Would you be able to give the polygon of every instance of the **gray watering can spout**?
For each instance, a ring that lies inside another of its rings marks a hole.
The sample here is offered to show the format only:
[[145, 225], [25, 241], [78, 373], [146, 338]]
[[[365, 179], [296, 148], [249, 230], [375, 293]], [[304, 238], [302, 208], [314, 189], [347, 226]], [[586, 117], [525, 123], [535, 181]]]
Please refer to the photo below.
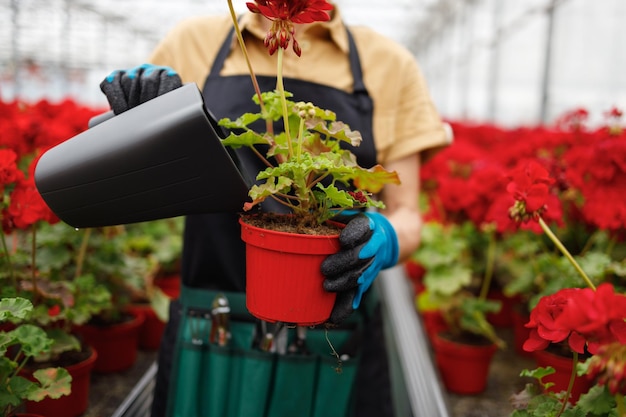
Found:
[[221, 129], [206, 108], [200, 92], [195, 84], [186, 84], [181, 87], [153, 99], [116, 116], [106, 113], [91, 120], [89, 129], [45, 152], [37, 164], [35, 171], [35, 182], [39, 192], [52, 211], [64, 222], [77, 228], [118, 225], [200, 213], [240, 211], [247, 197], [248, 188], [233, 158], [221, 143]]

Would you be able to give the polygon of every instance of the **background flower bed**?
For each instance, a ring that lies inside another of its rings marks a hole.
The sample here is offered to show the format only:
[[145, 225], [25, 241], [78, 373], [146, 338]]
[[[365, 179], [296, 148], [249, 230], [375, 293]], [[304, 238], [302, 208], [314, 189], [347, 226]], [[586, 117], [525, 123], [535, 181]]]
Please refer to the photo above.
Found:
[[[485, 279], [494, 279], [491, 288], [502, 290], [509, 299], [505, 305], [520, 301], [528, 313], [541, 297], [553, 294], [564, 288], [585, 287], [585, 283], [578, 273], [530, 214], [519, 227], [510, 216], [516, 198], [507, 191], [512, 172], [528, 169], [529, 163], [541, 166], [553, 181], [543, 187], [526, 178], [523, 197], [529, 214], [540, 209], [541, 216], [595, 284], [610, 283], [623, 301], [626, 287], [626, 247], [624, 243], [626, 218], [626, 200], [618, 197], [626, 191], [626, 144], [621, 121], [621, 111], [613, 108], [605, 114], [606, 124], [592, 129], [586, 125], [588, 114], [583, 108], [565, 115], [552, 126], [529, 127], [506, 129], [496, 126], [451, 122], [455, 137], [454, 144], [440, 153], [422, 168], [426, 225], [425, 232], [440, 229], [434, 234], [425, 233], [421, 248], [416, 253], [410, 271], [420, 271], [415, 265], [426, 259], [432, 260], [438, 255], [443, 259], [456, 250], [461, 254], [440, 264], [448, 267], [441, 269], [424, 267], [418, 275], [418, 308], [422, 312], [441, 301], [443, 291], [447, 300], [469, 293], [476, 296]], [[445, 234], [456, 236], [456, 244], [441, 245], [441, 237]], [[453, 289], [441, 280], [453, 269], [462, 270], [462, 274], [447, 278]], [[623, 386], [624, 378], [617, 372], [612, 386]], [[518, 398], [516, 408], [529, 406]]]

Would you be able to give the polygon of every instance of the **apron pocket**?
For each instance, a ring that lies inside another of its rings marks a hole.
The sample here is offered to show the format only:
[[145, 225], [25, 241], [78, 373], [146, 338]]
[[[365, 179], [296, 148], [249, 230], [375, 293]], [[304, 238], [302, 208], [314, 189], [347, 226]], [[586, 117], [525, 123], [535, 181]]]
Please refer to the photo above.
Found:
[[320, 357], [319, 369], [315, 391], [316, 394], [311, 417], [347, 417], [352, 404], [352, 394], [357, 368], [358, 358], [352, 358], [341, 363], [341, 368], [338, 368], [337, 359], [330, 357]]
[[228, 411], [225, 415], [231, 417], [240, 417], [263, 416], [267, 403], [271, 386], [273, 370], [274, 355], [259, 351], [233, 349], [231, 365], [230, 383], [228, 384], [231, 397], [228, 398]]
[[266, 417], [290, 417], [299, 416], [306, 417], [310, 415], [315, 391], [315, 380], [317, 365], [317, 357], [312, 355], [304, 356], [299, 356], [279, 355], [277, 360], [270, 402], [268, 412]]
[[195, 345], [190, 342], [183, 342], [180, 347], [178, 371], [176, 375], [176, 389], [175, 402], [176, 406], [173, 411], [175, 417], [201, 417], [198, 400], [198, 389], [201, 378], [203, 349], [202, 346]]

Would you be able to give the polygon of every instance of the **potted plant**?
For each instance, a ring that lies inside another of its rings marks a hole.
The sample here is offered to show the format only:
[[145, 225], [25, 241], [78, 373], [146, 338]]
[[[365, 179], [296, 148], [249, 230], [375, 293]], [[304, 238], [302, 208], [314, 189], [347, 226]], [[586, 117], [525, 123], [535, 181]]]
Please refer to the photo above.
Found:
[[154, 350], [158, 349], [168, 318], [170, 300], [177, 298], [180, 290], [180, 260], [182, 248], [182, 218], [179, 217], [125, 225], [119, 246], [126, 259], [126, 263], [136, 266], [135, 273], [128, 274], [124, 282], [130, 295], [129, 311], [135, 311], [145, 317], [139, 333], [139, 349]]
[[[21, 297], [30, 301], [34, 307], [27, 323], [39, 326], [53, 342], [45, 355], [37, 355], [24, 366], [23, 372], [35, 372], [38, 367], [49, 367], [70, 359], [62, 364], [72, 376], [72, 395], [56, 399], [46, 399], [37, 403], [27, 401], [26, 408], [46, 407], [46, 415], [54, 416], [57, 405], [65, 416], [82, 414], [87, 408], [90, 372], [96, 357], [95, 351], [78, 339], [72, 332], [72, 325], [88, 320], [90, 316], [110, 303], [110, 294], [90, 276], [81, 274], [65, 275], [55, 274], [53, 264], [58, 258], [74, 260], [76, 270], [80, 271], [80, 257], [77, 252], [64, 249], [49, 257], [45, 247], [38, 238], [43, 236], [45, 241], [45, 230], [57, 224], [58, 220], [44, 203], [35, 187], [32, 174], [37, 158], [44, 150], [70, 137], [82, 129], [94, 112], [67, 101], [55, 105], [42, 101], [34, 105], [25, 105], [17, 102], [6, 106], [2, 115], [6, 130], [12, 134], [3, 135], [0, 145], [0, 163], [2, 200], [0, 204], [0, 216], [3, 232], [0, 236], [0, 264], [1, 296], [10, 298]], [[81, 369], [77, 362], [82, 362], [86, 367]], [[72, 230], [78, 237], [83, 234]]]
[[[44, 231], [39, 236], [46, 241], [40, 252], [50, 259], [40, 268], [48, 268], [51, 274], [63, 276], [82, 275], [90, 276], [95, 285], [104, 288], [109, 295], [108, 304], [99, 306], [83, 320], [73, 322], [73, 332], [80, 336], [85, 342], [94, 347], [99, 353], [93, 370], [101, 373], [116, 372], [130, 368], [135, 362], [137, 357], [140, 329], [145, 320], [144, 313], [129, 309], [135, 293], [133, 282], [141, 282], [153, 267], [154, 261], [149, 258], [141, 258], [128, 252], [124, 246], [126, 235], [124, 227], [87, 228], [82, 230], [83, 234], [78, 236], [72, 228], [59, 222]], [[66, 251], [77, 254], [81, 262], [75, 262], [70, 258], [63, 258], [54, 254]]]
[[[221, 119], [218, 124], [231, 131], [222, 143], [230, 148], [249, 147], [268, 167], [258, 175], [248, 194], [252, 200], [244, 205], [244, 211], [250, 211], [267, 199], [273, 199], [290, 211], [289, 215], [280, 216], [258, 215], [241, 217], [242, 238], [246, 243], [247, 272], [246, 283], [247, 306], [252, 314], [264, 320], [311, 325], [324, 322], [329, 318], [335, 299], [335, 293], [323, 291], [320, 265], [324, 257], [339, 250], [338, 229], [325, 225], [327, 221], [344, 210], [355, 210], [370, 207], [382, 208], [383, 204], [372, 197], [386, 184], [400, 182], [396, 173], [386, 171], [380, 164], [366, 170], [358, 165], [355, 157], [346, 145], [358, 146], [362, 140], [360, 134], [338, 120], [333, 112], [318, 107], [311, 103], [293, 102], [290, 93], [284, 89], [282, 75], [282, 56], [292, 39], [288, 36], [279, 41], [277, 35], [268, 45], [270, 55], [277, 51], [277, 81], [275, 91], [261, 92], [253, 72], [251, 74], [256, 93], [252, 99], [259, 105], [258, 113], [245, 113], [235, 120]], [[308, 18], [316, 21], [331, 5], [320, 2]], [[247, 58], [237, 21], [233, 20], [240, 44]], [[255, 3], [247, 3], [250, 10], [258, 13], [262, 12]], [[279, 231], [267, 231], [271, 224], [281, 222]], [[293, 48], [299, 56], [299, 47], [294, 40]], [[274, 35], [284, 29], [272, 28]], [[304, 271], [311, 272], [311, 277], [302, 276]], [[261, 129], [252, 124], [260, 120]], [[310, 232], [325, 227], [324, 232]], [[288, 295], [280, 294], [283, 290], [290, 291]], [[313, 262], [303, 266], [300, 261]], [[283, 238], [287, 239], [286, 244], [279, 241]]]
[[[602, 396], [614, 396], [612, 401], [605, 398], [599, 403], [605, 410], [603, 415], [622, 415], [625, 411], [623, 370], [626, 365], [626, 358], [623, 353], [626, 345], [626, 293], [619, 286], [619, 275], [612, 276], [613, 282], [597, 282], [597, 270], [590, 276], [543, 219], [549, 207], [546, 202], [550, 187], [555, 182], [544, 167], [533, 161], [511, 173], [507, 189], [516, 201], [508, 213], [514, 222], [535, 222], [572, 267], [572, 273], [578, 274], [587, 288], [570, 287], [560, 289], [553, 294], [541, 297], [530, 313], [530, 319], [526, 326], [531, 330], [523, 348], [528, 351], [539, 352], [555, 346], [566, 345], [570, 353], [569, 375], [565, 374], [566, 382], [558, 386], [559, 379], [548, 379], [559, 373], [550, 366], [540, 366], [539, 380], [545, 378], [550, 384], [543, 383], [539, 395], [532, 396], [516, 415], [532, 415], [536, 411], [544, 412], [550, 403], [558, 409], [557, 416], [579, 407], [592, 413], [591, 406], [597, 406], [595, 399]], [[576, 389], [577, 369], [581, 369], [578, 375], [584, 375], [606, 387], [596, 389], [583, 399], [583, 394], [590, 388]], [[579, 355], [591, 355], [586, 369], [580, 367]], [[562, 393], [554, 403], [554, 397], [545, 392]], [[532, 393], [529, 387], [525, 392], [527, 396]], [[549, 372], [543, 373], [544, 367]]]
[[54, 341], [48, 337], [43, 329], [26, 322], [33, 310], [33, 304], [28, 299], [16, 298], [1, 298], [0, 303], [0, 320], [3, 325], [10, 324], [11, 330], [0, 330], [0, 373], [2, 380], [0, 387], [0, 412], [3, 417], [17, 416], [16, 411], [27, 401], [40, 401], [48, 397], [54, 399], [70, 394], [72, 377], [66, 368], [54, 367], [39, 369], [33, 373], [31, 380], [21, 373], [27, 362], [40, 355], [49, 353]]
[[493, 356], [498, 348], [504, 348], [505, 344], [487, 318], [487, 313], [498, 311], [500, 307], [500, 302], [487, 299], [488, 280], [477, 279], [481, 289], [477, 293], [473, 279], [472, 258], [468, 236], [479, 231], [470, 223], [445, 225], [432, 221], [425, 224], [422, 235], [422, 244], [413, 256], [424, 268], [424, 291], [417, 296], [417, 307], [422, 317], [431, 340], [436, 362], [446, 388], [451, 392], [462, 394], [475, 394], [483, 391], [486, 387], [489, 369]]

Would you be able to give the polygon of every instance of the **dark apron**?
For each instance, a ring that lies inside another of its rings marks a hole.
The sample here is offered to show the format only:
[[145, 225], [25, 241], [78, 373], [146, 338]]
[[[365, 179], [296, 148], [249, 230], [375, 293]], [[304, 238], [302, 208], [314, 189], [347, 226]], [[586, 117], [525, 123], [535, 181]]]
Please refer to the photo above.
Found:
[[[182, 282], [185, 287], [226, 291], [245, 292], [245, 246], [241, 239], [237, 213], [214, 213], [186, 216], [182, 264]], [[312, 101], [316, 106], [334, 111], [340, 120], [361, 133], [363, 140], [360, 146], [355, 148], [347, 144], [341, 144], [352, 150], [361, 166], [370, 167], [376, 164], [376, 153], [372, 127], [373, 103], [364, 85], [358, 52], [352, 36], [348, 31], [349, 47], [349, 57], [354, 83], [352, 94], [324, 85], [288, 78], [284, 79], [285, 89], [294, 95], [292, 101]], [[390, 394], [386, 355], [384, 349], [381, 319], [378, 309], [366, 328], [365, 341], [357, 385], [357, 394], [355, 416], [393, 416]], [[249, 75], [221, 77], [219, 73], [231, 50], [233, 31], [230, 32], [219, 51], [203, 88], [203, 94], [206, 106], [218, 120], [225, 117], [234, 119], [246, 112], [258, 112], [258, 105], [251, 100], [255, 93]], [[161, 416], [169, 382], [167, 371], [170, 366], [173, 341], [162, 343], [152, 416]], [[267, 167], [248, 149], [239, 149], [233, 152], [240, 168], [248, 183], [253, 183], [257, 173]], [[165, 337], [174, 339], [180, 314], [174, 302]], [[276, 87], [276, 78], [260, 76], [258, 80], [261, 91], [273, 91]], [[284, 212], [284, 207], [268, 198], [262, 205], [261, 211]]]

